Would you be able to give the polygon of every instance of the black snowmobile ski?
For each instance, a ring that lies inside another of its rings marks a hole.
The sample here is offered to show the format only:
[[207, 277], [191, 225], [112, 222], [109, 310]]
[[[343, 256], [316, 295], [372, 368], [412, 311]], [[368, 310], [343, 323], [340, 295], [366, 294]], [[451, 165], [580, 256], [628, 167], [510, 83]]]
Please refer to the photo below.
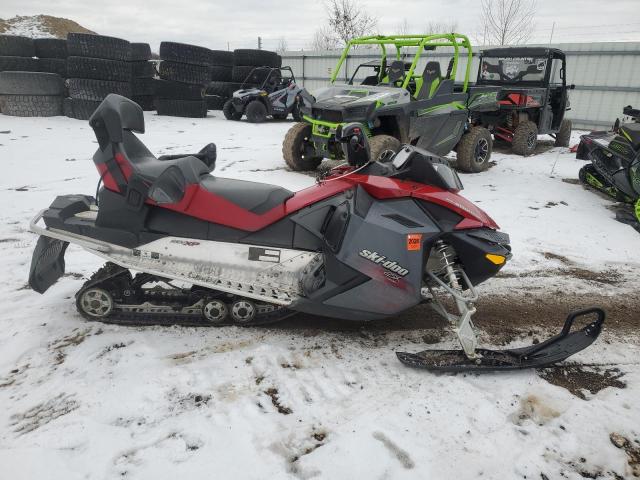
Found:
[[[600, 308], [594, 307], [587, 309], [571, 312], [565, 321], [562, 331], [557, 335], [552, 337], [541, 343], [521, 348], [501, 350], [476, 349], [477, 358], [468, 358], [462, 350], [426, 350], [416, 353], [396, 352], [398, 359], [407, 366], [435, 371], [450, 372], [477, 372], [549, 367], [588, 347], [598, 338], [605, 320], [605, 312]], [[598, 317], [579, 331], [570, 332], [574, 322], [577, 318], [594, 314]]]

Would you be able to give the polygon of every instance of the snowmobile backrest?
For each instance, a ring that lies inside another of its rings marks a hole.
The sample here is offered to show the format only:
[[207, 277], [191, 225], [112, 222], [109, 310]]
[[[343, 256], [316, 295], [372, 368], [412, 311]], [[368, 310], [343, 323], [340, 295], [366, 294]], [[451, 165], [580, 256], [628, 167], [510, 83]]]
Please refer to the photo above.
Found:
[[139, 133], [144, 133], [145, 129], [143, 109], [132, 100], [116, 94], [109, 94], [98, 107], [89, 119], [89, 123], [94, 131], [101, 149], [105, 150], [109, 145], [123, 142], [123, 130]]

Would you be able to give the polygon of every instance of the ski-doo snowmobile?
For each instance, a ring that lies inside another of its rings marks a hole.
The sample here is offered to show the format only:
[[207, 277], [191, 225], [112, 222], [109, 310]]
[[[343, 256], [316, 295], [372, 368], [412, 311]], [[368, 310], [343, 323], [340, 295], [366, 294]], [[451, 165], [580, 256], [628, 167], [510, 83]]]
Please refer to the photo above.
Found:
[[623, 109], [623, 115], [630, 117], [631, 121], [622, 123], [617, 119], [611, 131], [598, 131], [582, 136], [575, 156], [579, 159], [592, 162], [580, 168], [579, 179], [586, 185], [594, 188], [618, 201], [632, 206], [632, 212], [624, 211], [618, 212], [617, 216], [618, 220], [631, 225], [640, 232], [640, 110], [628, 106]]
[[[134, 134], [145, 132], [142, 109], [127, 98], [109, 94], [89, 120], [100, 145], [93, 159], [101, 176], [96, 198], [86, 195], [62, 195], [32, 220], [31, 229], [40, 235], [32, 260], [29, 285], [42, 294], [64, 274], [64, 253], [70, 242], [107, 260], [107, 264], [92, 276], [76, 294], [76, 307], [86, 319], [122, 324], [253, 325], [276, 321], [298, 312], [355, 320], [388, 318], [425, 301], [453, 323], [463, 349], [427, 351], [417, 354], [397, 353], [404, 364], [442, 370], [520, 368], [545, 365], [565, 358], [589, 345], [598, 336], [605, 314], [598, 309], [571, 314], [561, 334], [541, 344], [519, 350], [495, 351], [478, 349], [472, 321], [477, 295], [475, 286], [495, 275], [511, 257], [509, 238], [485, 212], [458, 194], [463, 185], [446, 160], [407, 145], [388, 162], [371, 162], [365, 129], [359, 124], [345, 124], [339, 135], [349, 162], [318, 179], [316, 185], [295, 193], [281, 187], [213, 176], [217, 151], [212, 143], [195, 155], [155, 157]], [[580, 331], [569, 333], [574, 317], [594, 313], [599, 317]], [[449, 313], [439, 299], [440, 290], [454, 299], [459, 314]]]

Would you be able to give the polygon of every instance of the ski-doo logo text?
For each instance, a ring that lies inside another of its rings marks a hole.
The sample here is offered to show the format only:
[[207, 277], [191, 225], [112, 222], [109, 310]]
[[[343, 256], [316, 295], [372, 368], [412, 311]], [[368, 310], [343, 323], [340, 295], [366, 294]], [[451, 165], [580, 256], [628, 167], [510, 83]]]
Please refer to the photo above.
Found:
[[396, 261], [388, 260], [386, 256], [382, 255], [381, 256], [378, 252], [374, 252], [364, 249], [358, 253], [360, 256], [402, 277], [406, 276], [409, 272], [409, 270], [399, 265]]

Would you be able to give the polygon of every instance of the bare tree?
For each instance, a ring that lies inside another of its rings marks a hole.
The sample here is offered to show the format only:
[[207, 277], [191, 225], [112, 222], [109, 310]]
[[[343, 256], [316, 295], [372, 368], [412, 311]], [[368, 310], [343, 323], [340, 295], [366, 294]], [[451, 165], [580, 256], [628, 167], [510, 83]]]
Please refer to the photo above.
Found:
[[321, 27], [315, 31], [314, 35], [311, 42], [310, 47], [313, 50], [323, 51], [324, 50], [331, 50], [339, 48], [339, 42], [336, 36], [330, 31], [328, 27]]
[[532, 35], [534, 28], [534, 18], [536, 11], [536, 0], [482, 0], [481, 4], [482, 8], [482, 35], [484, 44], [509, 45], [525, 43]]
[[281, 54], [287, 51], [289, 47], [286, 38], [282, 37], [280, 37], [278, 41], [278, 44], [276, 48], [276, 52], [280, 54]]
[[410, 27], [409, 23], [405, 17], [402, 22], [398, 24], [395, 28], [395, 31], [400, 35], [408, 35], [413, 33], [415, 32], [411, 32], [412, 28]]
[[458, 29], [458, 25], [456, 21], [431, 21], [427, 23], [425, 29], [426, 33], [434, 33], [432, 34], [441, 33], [454, 33]]
[[346, 44], [351, 38], [374, 34], [377, 26], [377, 18], [368, 14], [365, 8], [360, 5], [357, 0], [330, 0], [326, 5], [328, 17], [328, 25], [331, 31], [342, 44]]

